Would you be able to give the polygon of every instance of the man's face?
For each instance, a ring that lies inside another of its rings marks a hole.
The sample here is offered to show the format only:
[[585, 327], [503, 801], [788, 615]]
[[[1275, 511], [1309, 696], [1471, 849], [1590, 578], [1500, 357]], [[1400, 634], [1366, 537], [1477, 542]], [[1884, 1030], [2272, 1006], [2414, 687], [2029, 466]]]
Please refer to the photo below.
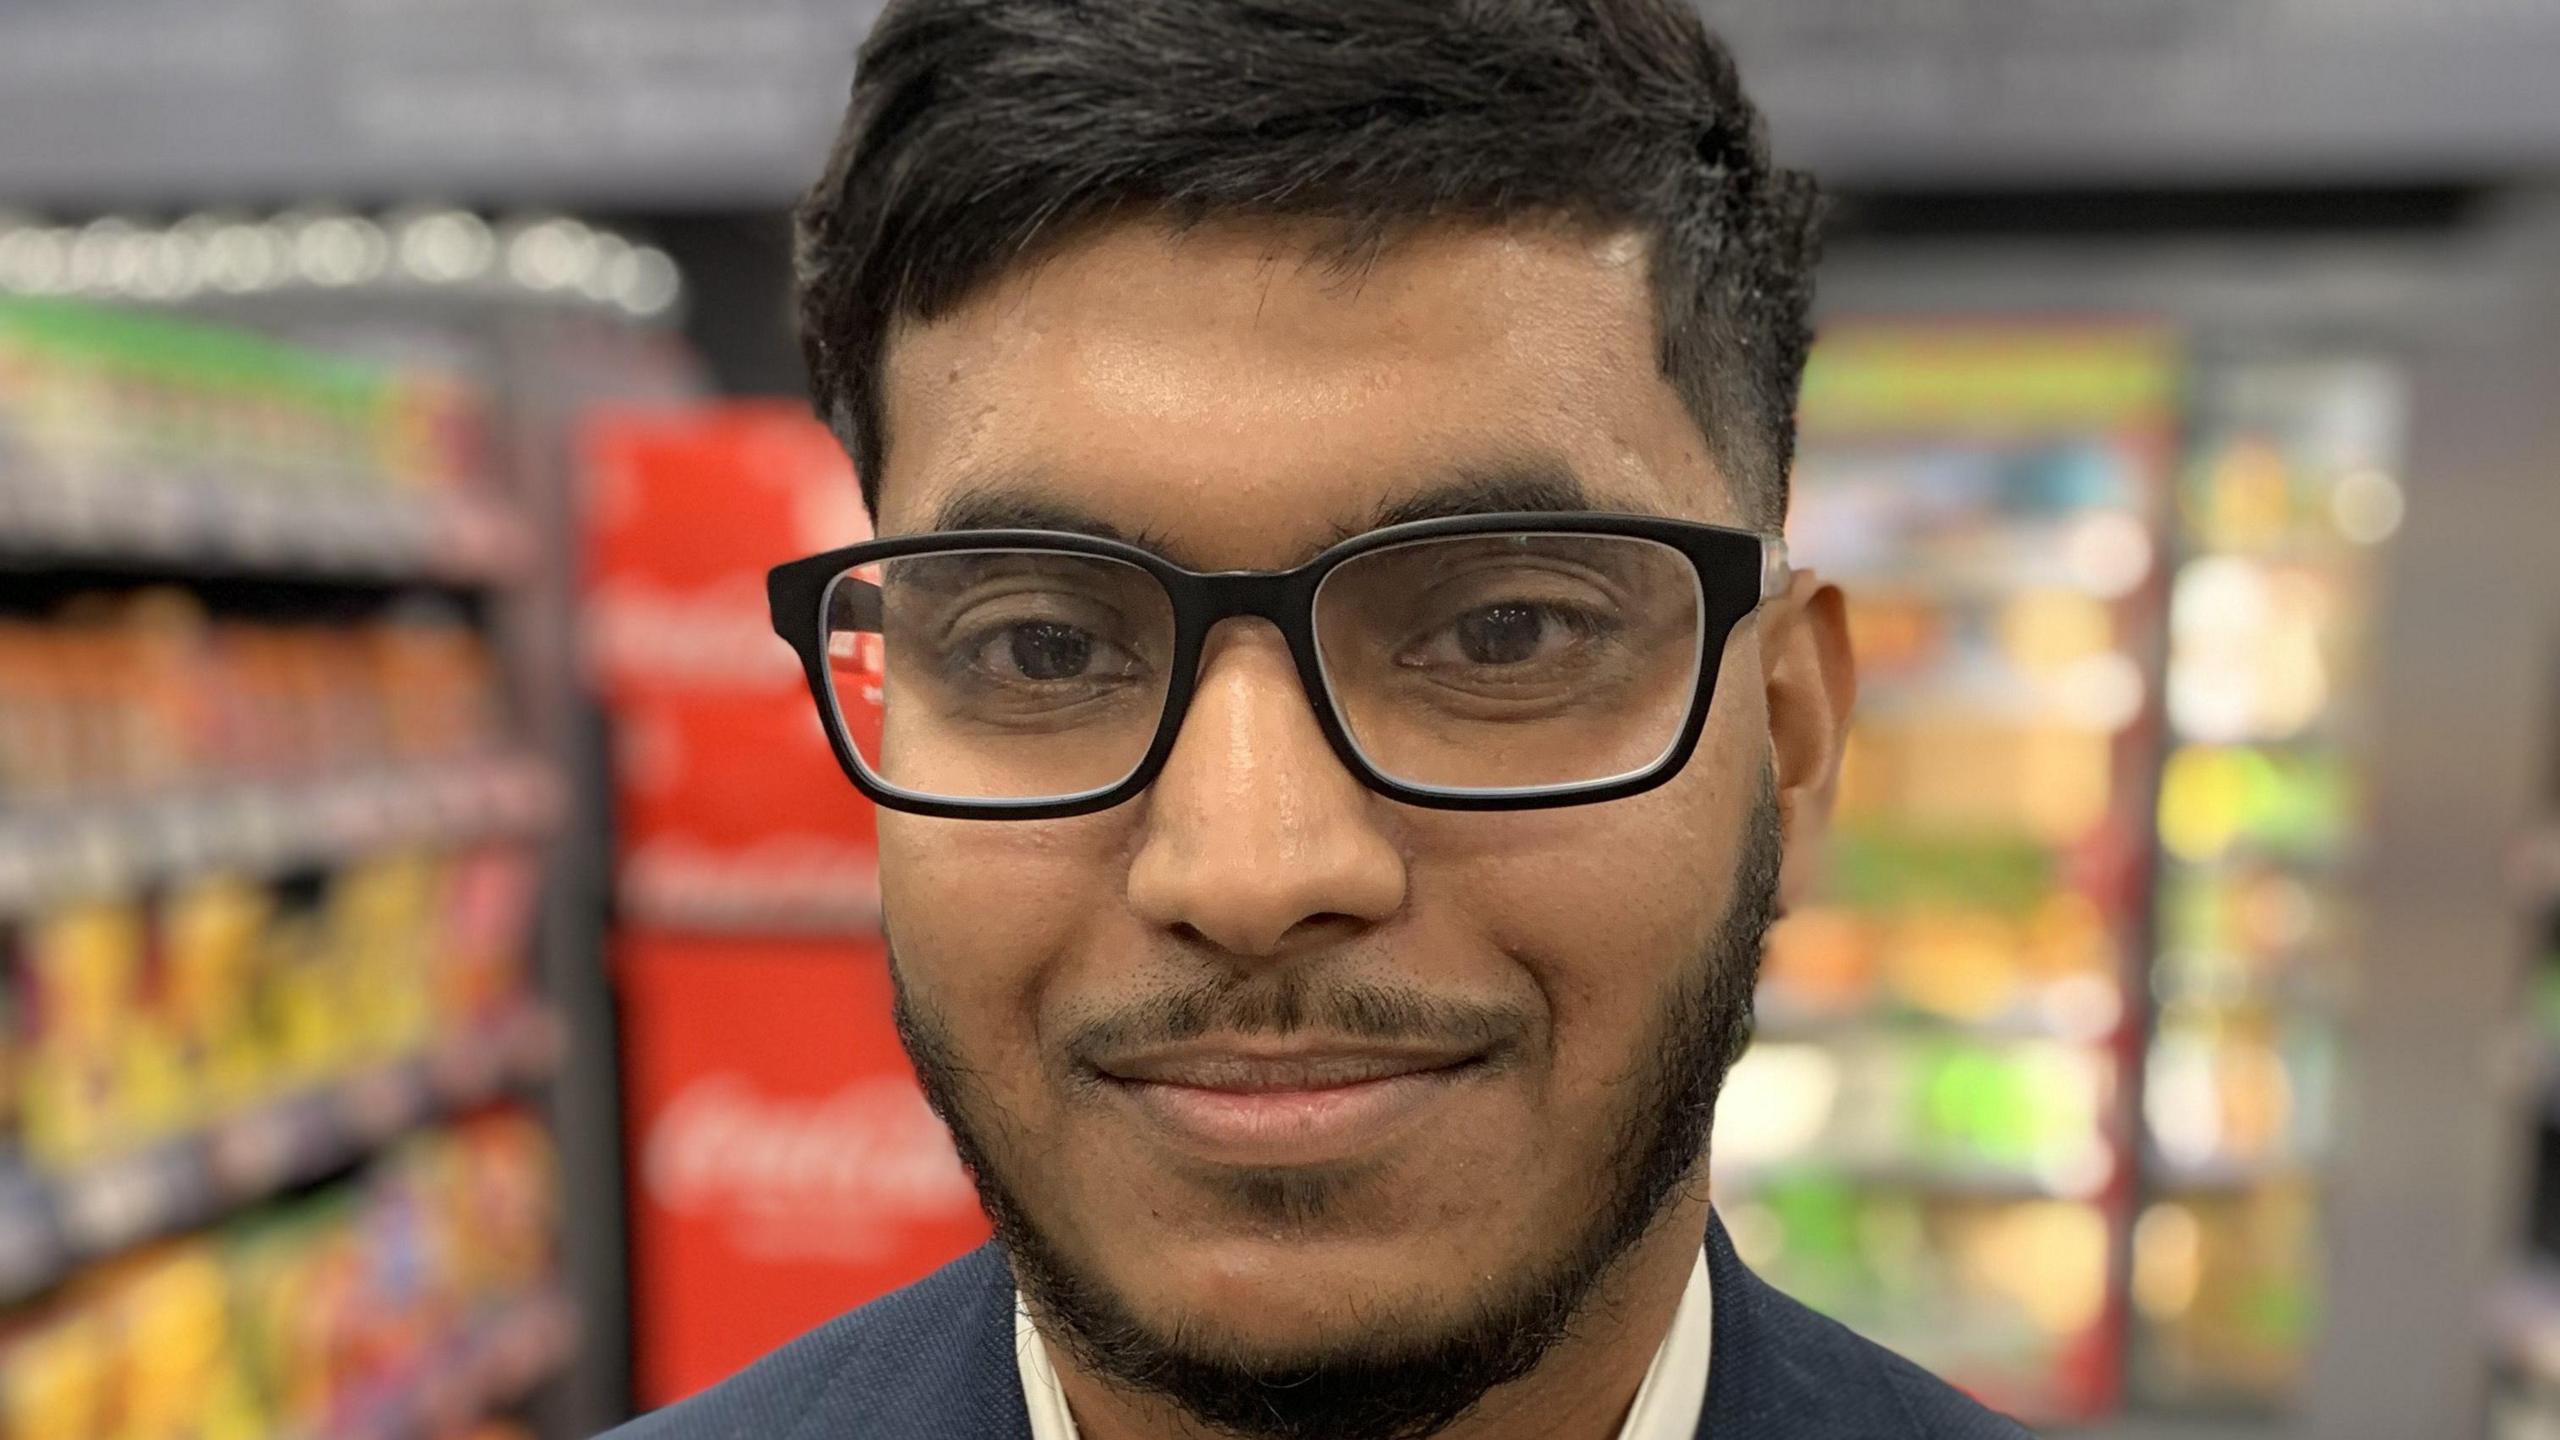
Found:
[[[1732, 634], [1699, 750], [1671, 782], [1629, 800], [1548, 810], [1468, 814], [1403, 807], [1364, 790], [1329, 750], [1280, 635], [1264, 621], [1214, 631], [1177, 747], [1149, 792], [1101, 814], [1032, 823], [881, 815], [882, 878], [912, 1047], [1015, 1238], [1035, 1237], [1050, 1284], [1097, 1294], [1132, 1325], [1208, 1353], [1287, 1365], [1402, 1336], [1450, 1334], [1512, 1297], [1521, 1276], [1557, 1276], [1629, 1187], [1680, 1044], [1665, 1017], [1726, 1032], [1739, 1023], [1769, 877], [1726, 927], [1754, 820], [1772, 828], [1770, 678], [1758, 620]], [[1657, 364], [1643, 246], [1562, 228], [1445, 230], [1399, 240], [1354, 278], [1310, 256], [1304, 235], [1271, 224], [1171, 232], [1135, 221], [1085, 238], [892, 341], [885, 366], [881, 534], [936, 530], [958, 509], [1096, 522], [1198, 570], [1286, 568], [1465, 477], [1532, 467], [1574, 476], [1591, 506], [1736, 525], [1735, 499]]]

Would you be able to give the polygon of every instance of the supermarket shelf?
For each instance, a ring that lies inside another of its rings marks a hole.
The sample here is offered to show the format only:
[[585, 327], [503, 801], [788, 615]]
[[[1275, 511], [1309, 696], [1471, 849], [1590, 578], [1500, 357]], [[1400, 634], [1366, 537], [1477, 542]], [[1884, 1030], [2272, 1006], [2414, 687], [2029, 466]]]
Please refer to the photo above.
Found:
[[2020, 1169], [1939, 1165], [1903, 1160], [1884, 1162], [1828, 1162], [1818, 1159], [1796, 1159], [1764, 1166], [1718, 1168], [1712, 1172], [1711, 1187], [1720, 1198], [1747, 1198], [1789, 1181], [1811, 1179], [1834, 1181], [1862, 1189], [1913, 1191], [1952, 1198], [1991, 1200], [2025, 1200], [2048, 1199], [2091, 1201], [2103, 1192], [2104, 1175], [2085, 1187], [2061, 1184], [2055, 1178]]
[[2312, 1163], [2298, 1159], [2223, 1160], [2207, 1162], [2171, 1162], [2154, 1154], [2145, 1160], [2144, 1179], [2150, 1191], [2165, 1194], [2197, 1194], [2242, 1192], [2305, 1179], [2313, 1174]]
[[2351, 748], [2365, 738], [2349, 719], [2332, 709], [2303, 724], [2279, 730], [2257, 730], [2208, 736], [2193, 735], [2172, 727], [2169, 739], [2172, 746], [2263, 752], [2285, 757], [2324, 757], [2344, 748]]
[[521, 577], [536, 553], [533, 531], [522, 515], [496, 500], [449, 495], [299, 492], [274, 483], [213, 484], [200, 477], [122, 477], [110, 482], [24, 471], [0, 471], [0, 562], [184, 569], [187, 573], [329, 579], [372, 583], [416, 581], [484, 585]]
[[1869, 1006], [1839, 1009], [1763, 1005], [1758, 1008], [1753, 1031], [1754, 1040], [1782, 1043], [1835, 1041], [1865, 1035], [1896, 1034], [2003, 1040], [2053, 1040], [2076, 1044], [2105, 1044], [2118, 1034], [2124, 1022], [2121, 1006], [2114, 1016], [2074, 1016], [2061, 1007], [2028, 1003], [1988, 1017], [1962, 1018], [1915, 1010]]
[[1974, 722], [2022, 727], [2075, 729], [2095, 734], [2115, 734], [2139, 720], [2148, 697], [2140, 671], [2130, 658], [2111, 653], [2104, 658], [2122, 663], [2125, 694], [2096, 694], [2087, 682], [2064, 678], [2037, 678], [2007, 666], [1945, 674], [1922, 679], [1905, 676], [1861, 682], [1856, 710], [1860, 723], [1908, 724], [1916, 720]]
[[2227, 973], [2250, 962], [2235, 959], [2221, 962], [2226, 973], [2222, 978], [2194, 984], [2156, 970], [2152, 977], [2155, 1010], [2174, 1007], [2208, 1014], [2277, 1012], [2286, 1017], [2331, 1020], [2345, 1009], [2344, 979], [2319, 968], [2318, 961], [2296, 958], [2283, 963], [2272, 975], [2234, 978]]
[[2163, 857], [2164, 868], [2179, 872], [2205, 873], [2276, 870], [2307, 877], [2318, 877], [2333, 883], [2345, 883], [2363, 862], [2363, 857], [2353, 849], [2293, 850], [2240, 840], [2211, 856], [2191, 857], [2170, 853]]
[[555, 822], [565, 802], [564, 786], [550, 767], [527, 757], [442, 762], [314, 781], [231, 787], [145, 800], [20, 813], [0, 812], [0, 919], [76, 898], [123, 893], [159, 880], [213, 868], [264, 874], [402, 843], [427, 843], [539, 830]]
[[422, 1440], [457, 1433], [521, 1400], [569, 1361], [578, 1333], [578, 1314], [564, 1293], [549, 1289], [513, 1303], [471, 1327], [438, 1365], [359, 1422], [329, 1429], [307, 1440]]
[[337, 1170], [429, 1120], [469, 1109], [554, 1072], [565, 1044], [562, 1023], [548, 1010], [530, 1003], [508, 1019], [437, 1043], [416, 1055], [349, 1079], [257, 1107], [205, 1129], [70, 1173], [52, 1177], [22, 1172], [0, 1176], [0, 1303], [21, 1299], [53, 1285], [77, 1267], [155, 1238], [209, 1223], [236, 1209]]
[[[1879, 563], [1869, 557], [1809, 557], [1827, 576], [1855, 586], [1864, 595], [1917, 595], [1950, 602], [1997, 603], [2029, 590], [2052, 589], [2088, 592], [2093, 582], [2085, 562], [2076, 559], [2070, 542], [2075, 531], [2068, 521], [2013, 521], [1996, 542], [1939, 546], [1916, 538], [1888, 561]], [[2142, 576], [2149, 577], [2154, 561], [2146, 555]]]

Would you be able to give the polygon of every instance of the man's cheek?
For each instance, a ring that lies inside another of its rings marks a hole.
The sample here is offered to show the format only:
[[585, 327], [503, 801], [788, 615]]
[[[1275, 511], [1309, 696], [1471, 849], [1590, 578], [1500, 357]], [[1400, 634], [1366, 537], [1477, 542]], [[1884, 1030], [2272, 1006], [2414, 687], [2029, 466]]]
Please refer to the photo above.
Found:
[[1009, 951], [1032, 950], [1069, 927], [1109, 892], [1097, 893], [1093, 861], [1031, 837], [989, 832], [1040, 828], [1025, 822], [939, 821], [933, 829], [892, 831], [884, 825], [881, 861], [883, 901], [891, 921], [914, 946], [930, 944], [937, 953], [980, 952], [1000, 956]]
[[1597, 985], [1613, 993], [1627, 992], [1684, 964], [1731, 893], [1732, 846], [1705, 839], [1697, 827], [1684, 824], [1626, 828], [1583, 842], [1526, 853], [1484, 866], [1469, 886], [1472, 910], [1504, 949], [1569, 972], [1565, 979]]
[[1017, 961], [1010, 952], [1015, 938], [1001, 923], [968, 923], [969, 909], [919, 880], [919, 871], [902, 871], [900, 883], [883, 885], [888, 936], [901, 968], [901, 980], [916, 1004], [929, 1008], [955, 1063], [981, 1087], [1003, 1083], [1006, 1077], [987, 1068], [987, 1061], [1020, 1048], [1018, 1037], [1004, 1034], [1004, 1007], [999, 998]]
[[884, 894], [913, 896], [915, 904], [934, 904], [966, 913], [1051, 911], [1109, 903], [1119, 892], [1118, 882], [1125, 869], [1127, 819], [1117, 812], [1047, 821], [941, 819], [883, 812], [878, 833]]

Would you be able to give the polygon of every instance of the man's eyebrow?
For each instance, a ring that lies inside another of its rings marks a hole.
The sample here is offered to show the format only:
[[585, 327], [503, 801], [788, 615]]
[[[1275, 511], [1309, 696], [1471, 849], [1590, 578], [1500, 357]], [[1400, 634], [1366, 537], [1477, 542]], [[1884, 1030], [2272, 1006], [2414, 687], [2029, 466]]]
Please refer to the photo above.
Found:
[[1595, 509], [1591, 495], [1575, 472], [1560, 461], [1525, 460], [1459, 470], [1451, 478], [1429, 488], [1382, 502], [1369, 518], [1369, 529], [1423, 520], [1509, 512], [1569, 512]]
[[[1599, 507], [1571, 466], [1555, 460], [1527, 459], [1455, 468], [1446, 479], [1427, 488], [1380, 501], [1364, 523], [1337, 525], [1335, 539], [1347, 539], [1366, 530], [1422, 520], [1511, 512], [1548, 513], [1584, 511]], [[998, 481], [968, 487], [936, 508], [930, 529], [939, 532], [1027, 529], [1079, 534], [1135, 545], [1182, 564], [1178, 548], [1163, 534], [1131, 532], [1065, 499], [1012, 482]], [[1650, 510], [1645, 506], [1610, 506], [1623, 509]]]
[[988, 485], [967, 490], [946, 500], [936, 511], [931, 529], [938, 532], [1023, 529], [1072, 533], [1154, 548], [1142, 537], [1135, 536], [1096, 515], [1067, 502], [1007, 485]]

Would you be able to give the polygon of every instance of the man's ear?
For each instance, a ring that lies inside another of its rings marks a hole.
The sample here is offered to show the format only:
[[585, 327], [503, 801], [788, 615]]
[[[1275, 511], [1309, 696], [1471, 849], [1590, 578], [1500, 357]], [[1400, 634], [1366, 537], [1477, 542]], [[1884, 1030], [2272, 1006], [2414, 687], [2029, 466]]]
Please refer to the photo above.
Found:
[[1843, 593], [1807, 570], [1797, 572], [1788, 592], [1764, 610], [1761, 653], [1785, 856], [1780, 891], [1781, 913], [1791, 911], [1807, 896], [1820, 871], [1857, 682]]

